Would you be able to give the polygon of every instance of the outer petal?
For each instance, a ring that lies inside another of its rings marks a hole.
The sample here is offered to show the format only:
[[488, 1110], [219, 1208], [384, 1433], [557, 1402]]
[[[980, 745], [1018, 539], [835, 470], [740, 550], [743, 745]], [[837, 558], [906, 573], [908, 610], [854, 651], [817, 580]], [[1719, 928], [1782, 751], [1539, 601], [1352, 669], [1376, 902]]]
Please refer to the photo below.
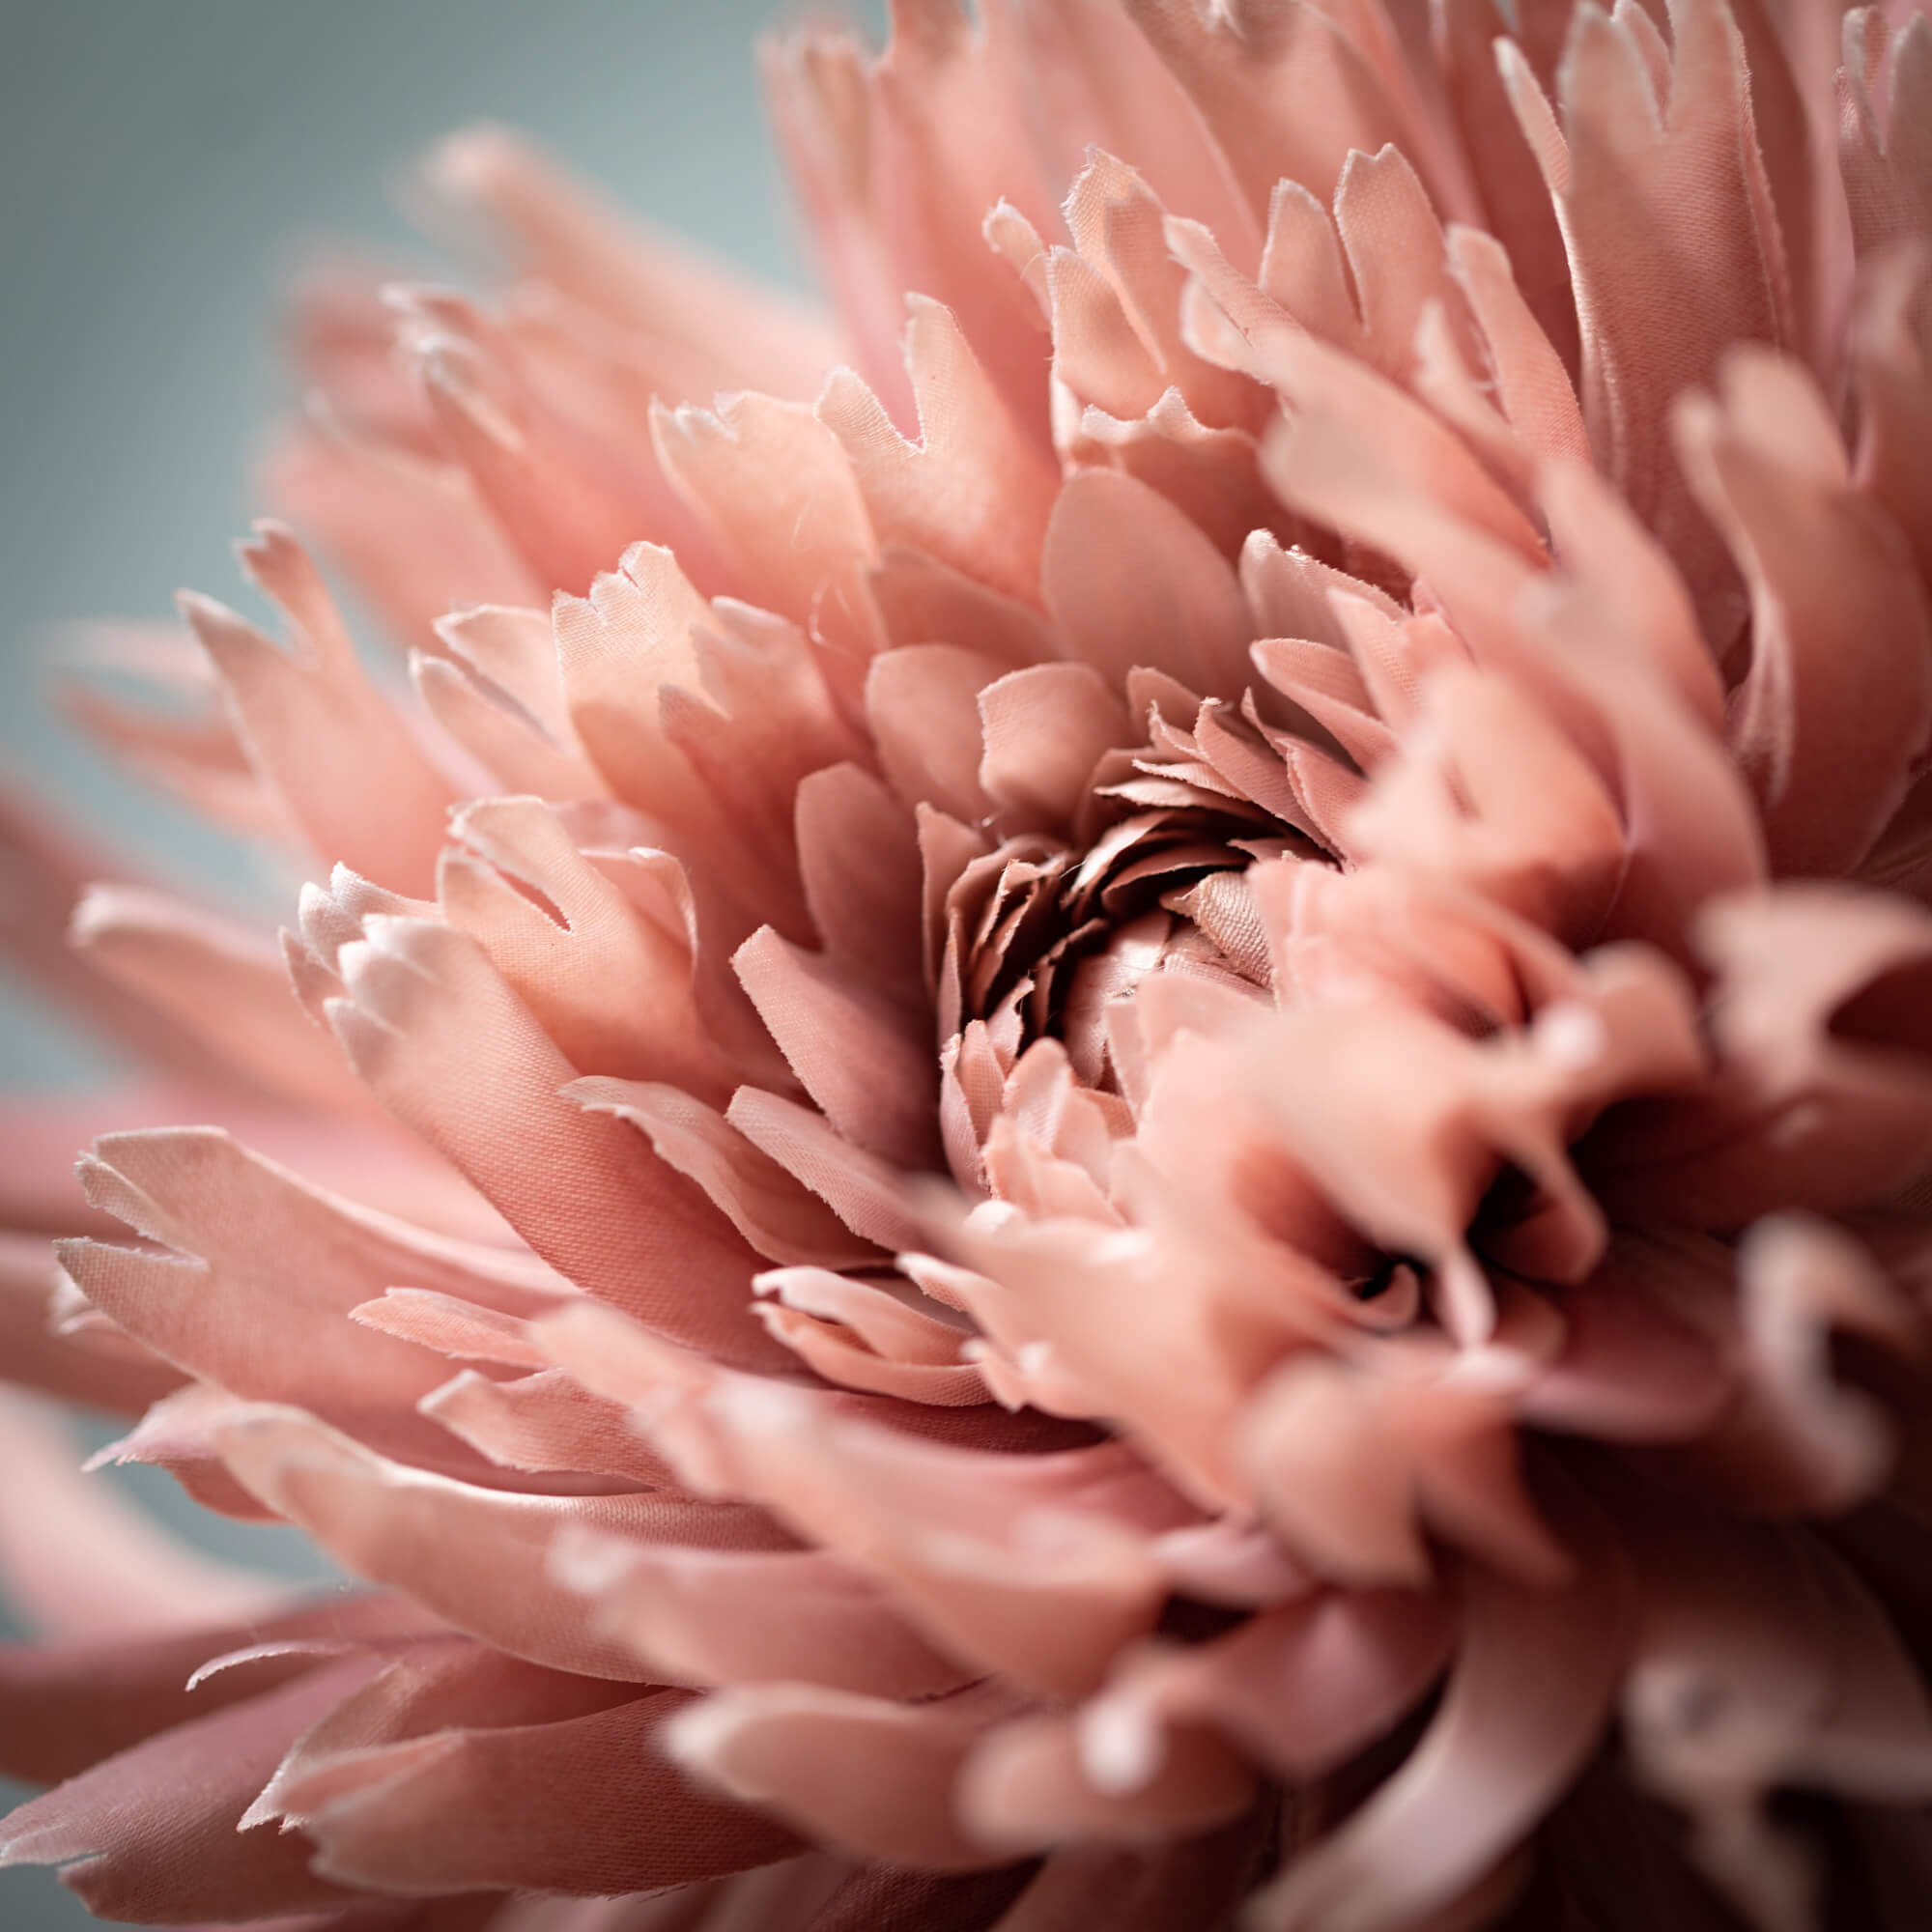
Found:
[[1497, 1581], [1477, 1571], [1469, 1577], [1463, 1647], [1438, 1714], [1415, 1751], [1345, 1826], [1300, 1858], [1255, 1903], [1256, 1924], [1279, 1932], [1376, 1932], [1408, 1923], [1483, 1877], [1570, 1780], [1595, 1745], [1621, 1669], [1627, 1634], [1622, 1589], [1614, 1576], [1590, 1575], [1564, 1590], [1538, 1590]]
[[104, 1762], [12, 1813], [0, 1841], [0, 1862], [73, 1862], [63, 1878], [98, 1915], [179, 1924], [213, 1915], [224, 1920], [257, 1918], [346, 1899], [352, 1894], [311, 1873], [309, 1842], [264, 1830], [238, 1835], [238, 1820], [298, 1731], [355, 1689], [374, 1668], [374, 1660], [361, 1660], [305, 1674], [294, 1683], [168, 1731]]

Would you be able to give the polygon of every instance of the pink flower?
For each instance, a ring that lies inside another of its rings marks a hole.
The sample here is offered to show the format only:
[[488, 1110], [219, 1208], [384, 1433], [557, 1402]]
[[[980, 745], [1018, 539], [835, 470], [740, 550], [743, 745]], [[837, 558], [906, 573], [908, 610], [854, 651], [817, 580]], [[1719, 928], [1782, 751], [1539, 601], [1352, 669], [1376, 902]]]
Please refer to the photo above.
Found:
[[[1924, 1918], [1932, 1744], [1926, 1293], [1932, 1247], [1932, 30], [1918, 13], [1758, 0], [1525, 7], [1514, 40], [1482, 0], [1382, 11], [1377, 0], [988, 0], [981, 29], [943, 0], [902, 0], [884, 57], [814, 31], [767, 51], [773, 104], [838, 307], [835, 330], [630, 230], [507, 134], [462, 134], [431, 159], [429, 186], [518, 264], [493, 302], [334, 273], [301, 300], [295, 352], [327, 407], [282, 440], [270, 490], [410, 652], [417, 704], [362, 666], [307, 553], [276, 523], [242, 550], [289, 640], [190, 596], [185, 638], [119, 639], [119, 661], [205, 701], [185, 718], [75, 698], [132, 762], [321, 874], [279, 944], [130, 884], [80, 895], [62, 983], [156, 1069], [122, 1110], [21, 1124], [7, 1185], [18, 1226], [68, 1231], [52, 1299], [35, 1242], [10, 1247], [9, 1356], [23, 1382], [139, 1414], [115, 1455], [166, 1467], [212, 1509], [298, 1523], [371, 1589], [295, 1603], [160, 1548], [71, 1483], [22, 1410], [0, 1528], [24, 1593], [70, 1631], [0, 1665], [3, 1768], [55, 1785], [12, 1817], [4, 1858], [54, 1862], [103, 1915], [355, 1928], [1214, 1928], [1914, 1926]], [[50, 945], [92, 867], [20, 809], [12, 897], [30, 946]], [[72, 1201], [52, 1152], [102, 1125]]]

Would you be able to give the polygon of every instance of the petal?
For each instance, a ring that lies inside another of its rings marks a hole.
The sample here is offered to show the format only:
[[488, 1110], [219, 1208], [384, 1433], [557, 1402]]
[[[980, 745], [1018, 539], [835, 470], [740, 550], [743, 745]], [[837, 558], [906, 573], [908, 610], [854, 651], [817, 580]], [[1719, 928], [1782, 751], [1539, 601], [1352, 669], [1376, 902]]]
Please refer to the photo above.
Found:
[[1453, 1606], [1439, 1594], [1325, 1593], [1254, 1616], [1226, 1636], [1185, 1648], [1155, 1644], [1126, 1658], [1105, 1690], [1086, 1706], [1079, 1719], [1081, 1749], [1101, 1788], [1132, 1781], [1164, 1761], [1169, 1739], [1190, 1728], [1208, 1724], [1241, 1746], [1276, 1775], [1297, 1780], [1321, 1776], [1388, 1729], [1426, 1692], [1454, 1648]]
[[675, 1086], [591, 1077], [572, 1083], [564, 1092], [588, 1111], [615, 1116], [643, 1131], [660, 1160], [696, 1182], [759, 1255], [782, 1264], [829, 1266], [860, 1265], [881, 1259], [870, 1243], [857, 1240], [825, 1204], [719, 1114]]
[[217, 1561], [179, 1541], [116, 1490], [83, 1476], [78, 1449], [58, 1412], [14, 1393], [0, 1399], [0, 1426], [10, 1476], [0, 1502], [0, 1553], [11, 1607], [29, 1623], [65, 1636], [142, 1638], [262, 1616], [287, 1605], [288, 1586], [270, 1577]]
[[817, 413], [843, 444], [880, 541], [913, 545], [997, 590], [1029, 603], [1036, 599], [1040, 547], [1056, 481], [1051, 466], [1016, 426], [951, 310], [922, 296], [907, 297], [906, 364], [919, 409], [921, 441], [908, 442], [894, 426], [880, 403], [850, 371], [835, 371], [816, 404]]
[[[432, 1621], [399, 1599], [333, 1595], [266, 1619], [141, 1637], [126, 1634], [35, 1644], [12, 1643], [0, 1652], [0, 1744], [8, 1776], [40, 1784], [54, 1785], [181, 1723], [213, 1714], [314, 1668], [317, 1658], [360, 1650], [365, 1643], [431, 1628]], [[201, 1675], [210, 1661], [250, 1651], [249, 1662]]]
[[828, 579], [856, 559], [869, 559], [874, 550], [871, 527], [851, 465], [837, 438], [804, 407], [756, 394], [721, 397], [714, 412], [687, 406], [672, 412], [659, 408], [652, 412], [652, 439], [668, 474], [706, 519], [736, 572], [740, 595], [801, 624], [810, 620], [819, 590]]
[[651, 1548], [577, 1529], [559, 1537], [552, 1564], [557, 1578], [591, 1601], [598, 1630], [630, 1649], [662, 1681], [698, 1687], [788, 1680], [890, 1697], [920, 1698], [957, 1689], [968, 1673], [924, 1643], [880, 1587], [844, 1561], [820, 1550], [744, 1553], [676, 1548]]
[[162, 1733], [104, 1762], [12, 1813], [0, 1840], [0, 1862], [64, 1863], [63, 1879], [99, 1916], [181, 1923], [196, 1918], [242, 1919], [330, 1903], [347, 1896], [337, 1886], [311, 1873], [309, 1841], [264, 1831], [238, 1834], [238, 1820], [298, 1732], [366, 1679], [375, 1661], [362, 1660], [307, 1673], [294, 1683]]
[[[693, 1185], [657, 1161], [630, 1127], [582, 1112], [559, 1093], [575, 1072], [471, 939], [430, 922], [378, 917], [369, 922], [370, 940], [341, 954], [347, 997], [330, 1003], [329, 1016], [354, 1064], [386, 1105], [467, 1172], [542, 1256], [572, 1281], [733, 1360], [771, 1360], [773, 1348], [747, 1310], [752, 1253]], [[570, 1193], [560, 1197], [552, 1180], [568, 1174]]]
[[980, 790], [1023, 826], [1070, 831], [1088, 796], [1094, 766], [1106, 751], [1127, 744], [1133, 734], [1125, 708], [1101, 673], [1083, 664], [1052, 664], [1013, 672], [983, 689], [978, 696], [983, 746], [979, 775]]
[[1198, 690], [1236, 698], [1248, 680], [1247, 647], [1253, 630], [1234, 573], [1205, 535], [1165, 498], [1130, 476], [1109, 470], [1082, 469], [1063, 487], [1047, 532], [1040, 589], [1068, 655], [1090, 663], [1118, 684], [1137, 666], [1164, 669]]
[[393, 1752], [393, 1772], [381, 1755], [365, 1766], [365, 1783], [319, 1808], [306, 1827], [318, 1846], [314, 1868], [351, 1886], [423, 1897], [458, 1890], [527, 1889], [596, 1897], [683, 1884], [765, 1863], [797, 1848], [792, 1834], [702, 1794], [661, 1753], [664, 1728], [688, 1700], [675, 1691], [661, 1691], [616, 1708], [550, 1723], [456, 1730]]
[[695, 1776], [746, 1803], [768, 1806], [829, 1845], [859, 1855], [939, 1870], [968, 1870], [1000, 1862], [1002, 1855], [986, 1851], [952, 1823], [952, 1788], [960, 1765], [979, 1734], [1010, 1708], [1010, 1699], [977, 1690], [915, 1706], [802, 1684], [737, 1688], [712, 1696], [677, 1719], [667, 1741], [673, 1758]]
[[1344, 1826], [1302, 1855], [1254, 1903], [1255, 1923], [1273, 1932], [1315, 1932], [1315, 1928], [1391, 1928], [1412, 1921], [1479, 1879], [1531, 1826], [1596, 1747], [1620, 1671], [1627, 1615], [1615, 1578], [1592, 1576], [1563, 1590], [1531, 1589], [1474, 1571], [1469, 1576], [1463, 1648], [1437, 1714], [1417, 1749]]
[[626, 1649], [595, 1634], [582, 1601], [551, 1580], [546, 1569], [547, 1546], [562, 1524], [576, 1521], [617, 1534], [724, 1548], [772, 1548], [777, 1534], [757, 1512], [648, 1493], [584, 1498], [504, 1494], [393, 1463], [294, 1409], [261, 1406], [241, 1408], [219, 1430], [221, 1452], [239, 1479], [276, 1514], [298, 1524], [350, 1569], [397, 1589], [496, 1646], [554, 1668], [631, 1683], [647, 1675]]
[[554, 1472], [572, 1477], [604, 1475], [628, 1484], [667, 1490], [675, 1486], [668, 1464], [649, 1450], [630, 1427], [621, 1407], [591, 1395], [554, 1369], [500, 1382], [467, 1370], [421, 1400], [419, 1410], [495, 1463], [522, 1470]]
[[839, 1132], [859, 1148], [907, 1168], [937, 1166], [934, 1121], [936, 1068], [922, 1027], [844, 980], [825, 955], [796, 948], [767, 926], [744, 944], [732, 960], [742, 983], [801, 1081]]
[[[1023, 1684], [1064, 1695], [1093, 1688], [1116, 1648], [1151, 1628], [1168, 1587], [1146, 1532], [1190, 1520], [1186, 1505], [1135, 1459], [1114, 1447], [1021, 1461], [921, 1441], [855, 1421], [831, 1422], [796, 1391], [739, 1380], [711, 1391], [699, 1413], [652, 1431], [693, 1483], [723, 1475], [722, 1491], [762, 1501], [810, 1540], [839, 1552], [885, 1583], [911, 1616], [949, 1652]], [[696, 1457], [682, 1435], [695, 1430], [703, 1447]]]
[[[490, 1305], [503, 1293], [542, 1298], [541, 1279], [485, 1250], [467, 1250], [311, 1188], [213, 1127], [103, 1136], [81, 1165], [88, 1197], [160, 1250], [84, 1241], [62, 1243], [62, 1262], [92, 1301], [169, 1360], [240, 1395], [265, 1400], [308, 1400], [351, 1412], [407, 1408], [441, 1379], [441, 1364], [424, 1351], [348, 1321], [351, 1311], [399, 1281]], [[292, 1275], [292, 1253], [311, 1258]]]
[[[1723, 365], [1723, 403], [1686, 403], [1677, 415], [1680, 453], [1700, 501], [1722, 529], [1752, 591], [1751, 665], [1737, 700], [1733, 749], [1760, 799], [1770, 855], [1777, 872], [1831, 875], [1848, 871], [1862, 859], [1898, 808], [1932, 734], [1932, 619], [1914, 559], [1895, 526], [1850, 489], [1836, 430], [1816, 392], [1794, 365], [1739, 350]], [[1797, 456], [1798, 426], [1823, 445], [1823, 457]]]
[[1237, 1756], [1213, 1734], [1198, 1730], [1175, 1735], [1160, 1762], [1132, 1782], [1097, 1779], [1070, 1719], [1056, 1716], [1033, 1718], [999, 1726], [979, 1743], [962, 1770], [955, 1808], [970, 1834], [1007, 1850], [1037, 1850], [1068, 1842], [1135, 1842], [1191, 1835], [1228, 1823], [1251, 1808], [1257, 1781]]
[[241, 553], [242, 565], [284, 613], [295, 648], [285, 651], [231, 611], [204, 597], [185, 596], [182, 611], [214, 664], [243, 744], [263, 781], [274, 790], [318, 855], [407, 893], [422, 893], [428, 886], [453, 788], [430, 763], [394, 709], [368, 680], [317, 570], [285, 527], [264, 521]]

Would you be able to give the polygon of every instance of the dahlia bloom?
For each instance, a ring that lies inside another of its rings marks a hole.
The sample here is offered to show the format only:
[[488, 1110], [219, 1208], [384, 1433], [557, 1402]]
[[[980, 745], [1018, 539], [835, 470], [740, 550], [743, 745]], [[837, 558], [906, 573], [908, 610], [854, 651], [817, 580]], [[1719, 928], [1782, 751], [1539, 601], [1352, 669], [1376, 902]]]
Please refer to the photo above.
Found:
[[[166, 1549], [71, 1480], [31, 1408], [9, 1409], [0, 1546], [57, 1634], [0, 1662], [0, 1769], [53, 1786], [7, 1821], [0, 1857], [51, 1863], [103, 1916], [374, 1932], [1056, 1928], [1918, 1927], [1932, 1897], [1932, 27], [1918, 11], [1810, 0], [1530, 1], [1391, 0], [899, 0], [884, 54], [814, 28], [767, 49], [769, 92], [837, 313], [800, 314], [621, 221], [507, 133], [459, 134], [429, 160], [425, 199], [507, 265], [488, 299], [336, 270], [303, 292], [293, 348], [320, 406], [281, 440], [243, 568], [285, 616], [285, 642], [191, 595], [184, 634], [108, 639], [172, 709], [76, 687], [75, 710], [135, 764], [309, 876], [279, 943], [99, 869], [24, 805], [10, 810], [10, 923], [28, 957], [155, 1069], [138, 1094], [10, 1125], [6, 1362], [18, 1381], [139, 1417], [111, 1455], [164, 1467], [212, 1510], [299, 1524], [367, 1588], [300, 1600]], [[408, 653], [413, 697], [356, 651], [298, 528]]]

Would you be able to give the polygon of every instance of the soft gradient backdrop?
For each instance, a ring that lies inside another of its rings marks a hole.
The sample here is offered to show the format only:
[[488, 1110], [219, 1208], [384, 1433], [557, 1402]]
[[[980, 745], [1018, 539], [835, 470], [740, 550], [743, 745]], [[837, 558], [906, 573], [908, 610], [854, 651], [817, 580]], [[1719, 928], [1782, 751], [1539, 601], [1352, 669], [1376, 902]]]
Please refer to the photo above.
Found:
[[[233, 897], [248, 890], [239, 860], [145, 790], [125, 784], [65, 731], [45, 700], [42, 664], [59, 624], [94, 615], [165, 618], [176, 587], [192, 584], [250, 610], [227, 550], [254, 509], [248, 468], [260, 422], [291, 400], [273, 354], [277, 293], [305, 242], [353, 237], [421, 257], [388, 192], [412, 156], [443, 130], [478, 117], [517, 122], [643, 213], [777, 278], [807, 279], [759, 113], [751, 40], [776, 10], [765, 0], [11, 0], [0, 65], [0, 738], [6, 757], [162, 874]], [[76, 1084], [107, 1071], [45, 1004], [0, 980], [0, 1076], [9, 1087]], [[95, 1923], [46, 1872], [0, 1871], [0, 1928], [46, 1932]], [[247, 1547], [215, 1528], [213, 1540], [231, 1553]], [[282, 1566], [303, 1560], [285, 1546], [269, 1553]], [[847, 6], [876, 23], [877, 5]]]

